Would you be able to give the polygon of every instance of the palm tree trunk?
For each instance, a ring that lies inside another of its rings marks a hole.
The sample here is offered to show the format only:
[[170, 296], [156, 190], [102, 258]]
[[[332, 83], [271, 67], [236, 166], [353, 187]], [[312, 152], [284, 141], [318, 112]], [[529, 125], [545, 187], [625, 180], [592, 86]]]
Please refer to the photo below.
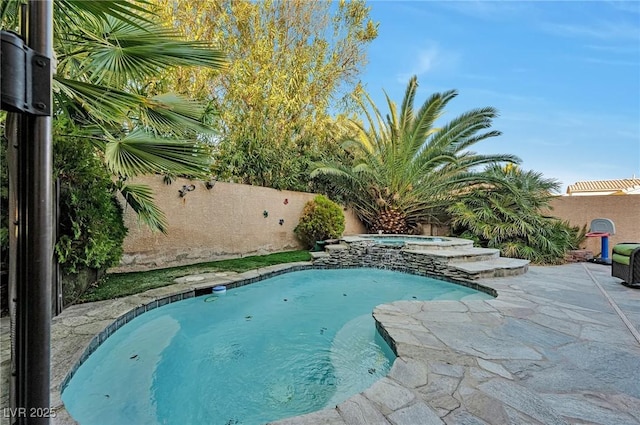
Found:
[[405, 234], [409, 232], [410, 228], [407, 222], [406, 214], [398, 208], [390, 207], [386, 207], [380, 211], [378, 215], [371, 224], [371, 229], [375, 234], [380, 232], [388, 234]]

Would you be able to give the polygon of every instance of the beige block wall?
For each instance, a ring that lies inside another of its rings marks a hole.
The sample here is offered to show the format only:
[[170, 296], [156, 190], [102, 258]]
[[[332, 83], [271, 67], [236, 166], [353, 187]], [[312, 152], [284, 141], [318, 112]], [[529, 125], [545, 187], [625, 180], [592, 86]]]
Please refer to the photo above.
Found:
[[[219, 182], [209, 191], [202, 182], [179, 179], [166, 186], [158, 175], [135, 179], [135, 183], [148, 184], [154, 191], [156, 203], [167, 216], [168, 226], [167, 234], [151, 232], [146, 226], [138, 223], [136, 215], [130, 210], [125, 211], [125, 223], [129, 230], [124, 243], [124, 255], [120, 265], [112, 271], [133, 271], [195, 263], [235, 257], [293, 250], [302, 248], [293, 231], [296, 226], [305, 203], [313, 198], [316, 194], [290, 191], [281, 191], [262, 187]], [[365, 228], [350, 210], [345, 212], [346, 223], [345, 235], [364, 233]], [[185, 185], [194, 184], [195, 189], [181, 198], [178, 191]], [[268, 211], [268, 218], [263, 216], [264, 210]], [[278, 224], [280, 219], [284, 220], [283, 225]]]
[[[582, 226], [586, 224], [588, 229], [591, 221], [596, 218], [607, 218], [613, 220], [617, 233], [609, 238], [609, 257], [611, 257], [611, 250], [616, 243], [625, 242], [640, 242], [640, 195], [603, 195], [601, 196], [559, 196], [551, 202], [552, 209], [549, 214], [568, 221], [573, 225]], [[601, 238], [587, 238], [586, 247], [597, 255], [601, 250]]]
[[[125, 223], [129, 229], [124, 245], [124, 254], [121, 264], [112, 271], [131, 271], [173, 266], [229, 258], [298, 249], [302, 247], [293, 232], [305, 203], [313, 198], [315, 194], [291, 191], [281, 191], [262, 187], [220, 182], [208, 191], [202, 182], [179, 179], [166, 186], [158, 175], [137, 178], [134, 182], [146, 184], [153, 188], [157, 205], [165, 212], [168, 222], [168, 234], [151, 232], [147, 227], [138, 223], [136, 215], [131, 210], [125, 211]], [[616, 226], [616, 234], [610, 237], [610, 250], [616, 243], [629, 241], [640, 242], [640, 195], [607, 195], [603, 196], [560, 196], [552, 200], [549, 214], [568, 221], [573, 225], [588, 225], [594, 218], [610, 218]], [[345, 210], [346, 224], [345, 235], [365, 233], [365, 228], [352, 211]], [[597, 255], [600, 251], [600, 238], [588, 238], [585, 245]], [[178, 192], [183, 185], [193, 185], [197, 188], [181, 199]], [[446, 233], [446, 229], [423, 229], [423, 233], [442, 235]], [[269, 213], [267, 219], [262, 215], [265, 210]], [[280, 219], [284, 220], [283, 226], [278, 223]]]

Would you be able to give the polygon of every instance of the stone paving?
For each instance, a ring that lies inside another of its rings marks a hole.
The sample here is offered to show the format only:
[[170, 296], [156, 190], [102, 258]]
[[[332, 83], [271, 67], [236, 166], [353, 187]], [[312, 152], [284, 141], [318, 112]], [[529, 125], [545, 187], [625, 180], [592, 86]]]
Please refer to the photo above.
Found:
[[[640, 424], [640, 343], [633, 334], [640, 335], [640, 290], [623, 286], [618, 279], [611, 277], [609, 266], [581, 263], [548, 267], [531, 266], [525, 275], [474, 281], [498, 290], [498, 297], [492, 300], [459, 302], [447, 301], [402, 301], [379, 306], [373, 312], [379, 330], [399, 355], [388, 375], [368, 389], [333, 408], [275, 422], [272, 425], [374, 425], [378, 424], [409, 425], [452, 424], [471, 425], [494, 424], [588, 424], [616, 425]], [[221, 283], [227, 284], [283, 270], [288, 266], [282, 265], [236, 275], [212, 275], [191, 277], [178, 284], [122, 299], [72, 306], [55, 319], [52, 330], [52, 403], [59, 411], [53, 424], [75, 424], [61, 405], [59, 390], [63, 380], [97, 334], [111, 328], [113, 321], [156, 300]], [[626, 324], [616, 311], [614, 304], [627, 320]]]
[[601, 285], [636, 329], [640, 331], [640, 290], [626, 287], [610, 276], [610, 267], [583, 263], [553, 267], [531, 267], [526, 275], [501, 279], [485, 279], [481, 283], [498, 290], [498, 299], [484, 301], [456, 302], [397, 302], [377, 307], [373, 312], [380, 329], [394, 346], [399, 356], [388, 376], [367, 390], [332, 409], [273, 423], [279, 425], [329, 424], [333, 425], [372, 424], [410, 425], [429, 424], [590, 424], [614, 425], [640, 424], [640, 344], [615, 311], [596, 283]]

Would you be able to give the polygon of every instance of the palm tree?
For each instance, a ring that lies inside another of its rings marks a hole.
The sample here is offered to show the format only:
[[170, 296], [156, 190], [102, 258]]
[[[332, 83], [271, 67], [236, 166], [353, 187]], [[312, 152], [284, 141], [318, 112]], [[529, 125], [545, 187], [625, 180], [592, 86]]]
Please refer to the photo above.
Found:
[[[154, 205], [152, 191], [146, 186], [127, 183], [127, 179], [141, 174], [158, 173], [194, 176], [208, 174], [210, 165], [210, 149], [200, 135], [212, 130], [201, 122], [206, 112], [205, 104], [170, 93], [162, 93], [161, 84], [162, 75], [177, 66], [198, 66], [220, 69], [225, 65], [224, 54], [205, 42], [184, 41], [172, 30], [159, 25], [147, 2], [140, 0], [123, 1], [119, 0], [86, 1], [80, 0], [56, 0], [54, 4], [54, 51], [56, 66], [53, 85], [54, 95], [54, 119], [64, 117], [75, 124], [74, 137], [81, 135], [91, 140], [108, 169], [116, 176], [116, 185], [128, 203], [151, 228], [166, 231], [166, 223], [163, 213]], [[0, 17], [4, 28], [17, 28], [20, 0], [5, 0], [0, 8]]]
[[451, 219], [451, 225], [454, 235], [472, 239], [480, 246], [501, 249], [501, 256], [527, 259], [535, 263], [554, 264], [562, 262], [567, 249], [576, 249], [586, 233], [586, 226], [582, 229], [572, 227], [558, 219], [543, 215], [542, 210], [548, 210], [550, 201], [559, 188], [557, 180], [545, 178], [539, 173], [532, 171], [525, 171], [510, 165], [502, 167], [496, 165], [486, 169], [483, 173], [497, 180], [503, 180], [505, 184], [496, 184], [480, 186], [471, 189], [464, 198], [453, 204], [448, 209]]
[[493, 130], [486, 131], [498, 113], [491, 107], [474, 109], [459, 116], [440, 127], [435, 127], [436, 120], [442, 116], [445, 107], [458, 93], [453, 90], [433, 94], [415, 111], [414, 104], [418, 83], [415, 76], [410, 79], [399, 113], [395, 103], [386, 95], [389, 113], [385, 118], [368, 95], [364, 94], [365, 101], [358, 100], [368, 126], [356, 120], [350, 122], [355, 137], [345, 142], [344, 147], [351, 152], [355, 159], [354, 165], [350, 167], [338, 164], [321, 164], [313, 171], [312, 176], [333, 176], [338, 193], [354, 207], [355, 211], [371, 231], [390, 233], [416, 232], [420, 223], [437, 221], [448, 205], [464, 193], [465, 188], [470, 185], [494, 181], [492, 177], [475, 172], [474, 168], [483, 165], [504, 162], [520, 162], [516, 156], [506, 154], [492, 155], [481, 155], [468, 150], [473, 145], [487, 138], [498, 136], [500, 132]]

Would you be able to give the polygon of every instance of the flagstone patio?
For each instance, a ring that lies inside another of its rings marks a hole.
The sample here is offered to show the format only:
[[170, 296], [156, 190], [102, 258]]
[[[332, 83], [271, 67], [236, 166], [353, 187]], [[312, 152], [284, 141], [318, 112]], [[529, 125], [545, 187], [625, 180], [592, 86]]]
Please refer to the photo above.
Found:
[[[383, 424], [406, 425], [453, 424], [640, 424], [640, 290], [623, 286], [619, 279], [611, 278], [609, 266], [581, 263], [547, 267], [531, 266], [525, 275], [474, 281], [497, 290], [498, 298], [486, 301], [432, 301], [428, 302], [404, 301], [378, 306], [373, 313], [379, 330], [399, 354], [388, 376], [334, 408], [272, 423], [279, 425], [370, 425]], [[236, 275], [195, 276], [180, 283], [122, 299], [72, 306], [54, 319], [52, 331], [52, 405], [58, 410], [53, 424], [74, 424], [60, 401], [60, 385], [98, 334], [115, 329], [113, 322], [121, 322], [145, 311], [141, 306], [171, 297], [185, 297], [204, 287], [282, 271], [291, 266], [281, 265]], [[8, 349], [8, 320], [2, 319], [2, 407], [7, 406]]]

